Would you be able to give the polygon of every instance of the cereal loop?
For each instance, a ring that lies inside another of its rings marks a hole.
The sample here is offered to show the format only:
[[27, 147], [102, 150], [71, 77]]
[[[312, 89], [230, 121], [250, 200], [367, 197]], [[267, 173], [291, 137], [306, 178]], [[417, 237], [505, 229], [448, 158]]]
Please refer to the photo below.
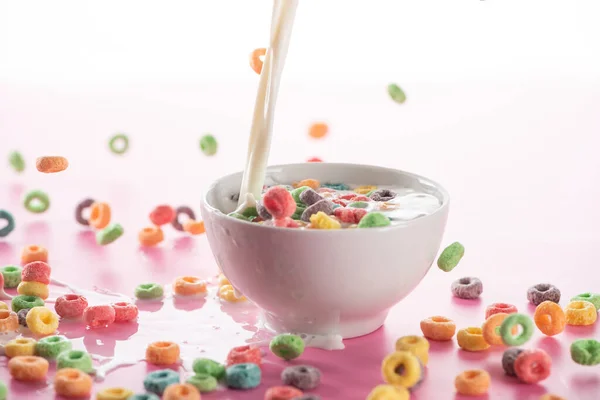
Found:
[[381, 370], [385, 382], [393, 385], [402, 386], [409, 389], [419, 382], [422, 373], [418, 358], [411, 353], [406, 351], [398, 351], [389, 355], [383, 360]]
[[587, 292], [578, 295], [572, 298], [571, 301], [579, 300], [588, 301], [592, 303], [599, 312], [600, 310], [600, 294], [598, 293], [593, 293]]
[[92, 389], [92, 378], [87, 374], [74, 368], [63, 368], [65, 369], [58, 370], [54, 378], [54, 391], [60, 396], [68, 398], [80, 398], [89, 396]]
[[6, 225], [1, 229], [0, 230], [0, 238], [5, 237], [13, 231], [15, 227], [15, 223], [14, 218], [11, 213], [5, 210], [0, 210], [0, 220], [4, 220], [6, 221]]
[[341, 229], [341, 224], [336, 220], [321, 211], [318, 212], [310, 216], [310, 228], [315, 229], [332, 230], [337, 229]]
[[582, 326], [592, 325], [596, 322], [598, 313], [596, 309], [592, 303], [587, 301], [571, 301], [567, 306], [565, 312], [567, 325]]
[[111, 304], [115, 312], [115, 323], [134, 321], [138, 317], [139, 311], [137, 305], [126, 302], [119, 302]]
[[83, 317], [85, 322], [87, 326], [93, 329], [106, 327], [110, 325], [115, 322], [116, 314], [115, 310], [112, 306], [108, 305], [99, 305], [97, 306], [93, 306], [87, 307], [84, 311]]
[[50, 279], [51, 269], [49, 265], [45, 262], [41, 261], [35, 261], [25, 265], [22, 270], [21, 276], [21, 280], [27, 282], [38, 282], [46, 285], [50, 284]]
[[465, 250], [463, 245], [458, 242], [454, 242], [443, 250], [438, 259], [437, 264], [440, 269], [445, 272], [449, 272], [455, 268], [464, 255]]
[[183, 230], [188, 233], [192, 235], [198, 235], [204, 233], [205, 233], [205, 229], [204, 222], [202, 221], [189, 220], [183, 223]]
[[431, 340], [438, 341], [447, 341], [452, 339], [456, 331], [456, 325], [451, 319], [441, 316], [435, 316], [425, 319], [420, 322], [420, 327], [423, 334], [426, 338]]
[[405, 388], [401, 386], [396, 386], [387, 384], [383, 384], [375, 387], [368, 395], [366, 400], [410, 400], [410, 392]]
[[149, 344], [146, 350], [146, 361], [151, 364], [158, 365], [172, 365], [178, 363], [180, 356], [180, 350], [179, 346], [175, 343], [166, 341], [160, 341]]
[[186, 206], [181, 206], [175, 209], [175, 216], [172, 221], [171, 223], [174, 229], [178, 230], [179, 231], [184, 231], [183, 225], [182, 224], [179, 220], [180, 215], [186, 215], [188, 218], [188, 220], [195, 220], [195, 214], [191, 208]]
[[[498, 313], [489, 317], [484, 323], [482, 327], [482, 333], [485, 340], [488, 344], [493, 345], [500, 345], [504, 344], [500, 335], [499, 334], [499, 328], [502, 323], [509, 314], [502, 313]], [[512, 331], [513, 334], [517, 334], [519, 329], [515, 326]]]
[[377, 190], [377, 186], [369, 185], [362, 185], [364, 186], [360, 186], [354, 189], [354, 192], [359, 194], [363, 194], [365, 195], [373, 191]]
[[264, 400], [291, 400], [303, 395], [303, 392], [291, 386], [276, 386], [268, 389], [265, 394]]
[[83, 216], [83, 212], [94, 204], [95, 200], [90, 198], [87, 198], [82, 201], [76, 206], [75, 213], [75, 218], [78, 223], [84, 226], [89, 226], [89, 221]]
[[488, 372], [484, 370], [467, 370], [458, 375], [455, 379], [455, 387], [457, 392], [462, 395], [473, 396], [480, 396], [486, 394], [490, 386], [491, 378]]
[[430, 346], [428, 341], [424, 338], [420, 336], [405, 336], [398, 339], [395, 345], [396, 351], [408, 351], [417, 356], [423, 365], [426, 366], [428, 362], [428, 353]]
[[242, 302], [247, 300], [245, 296], [237, 297], [235, 293], [235, 291], [232, 285], [224, 285], [219, 288], [219, 292], [218, 295], [220, 299], [230, 302]]
[[114, 223], [107, 226], [101, 230], [96, 233], [96, 240], [97, 244], [104, 246], [109, 244], [115, 241], [124, 234], [124, 228], [119, 223]]
[[17, 151], [14, 151], [9, 154], [9, 162], [15, 171], [19, 173], [24, 171], [25, 167], [25, 161], [21, 153]]
[[49, 198], [47, 194], [39, 190], [34, 190], [27, 193], [23, 202], [25, 209], [33, 213], [42, 213], [48, 210], [50, 206], [50, 202]]
[[54, 333], [58, 327], [59, 323], [58, 316], [46, 307], [33, 307], [27, 314], [26, 321], [29, 328], [34, 334], [44, 336], [50, 335]]
[[555, 286], [550, 284], [543, 283], [532, 286], [528, 289], [527, 294], [528, 301], [532, 304], [536, 306], [545, 301], [551, 301], [557, 303], [559, 303], [561, 297], [561, 293], [559, 289]]
[[110, 223], [111, 217], [111, 210], [110, 206], [106, 203], [96, 202], [91, 206], [90, 210], [89, 225], [97, 229], [102, 229], [106, 227]]
[[86, 298], [82, 296], [74, 294], [66, 294], [56, 299], [55, 306], [55, 310], [58, 315], [62, 318], [78, 318], [83, 316], [84, 310], [88, 307], [88, 303]]
[[38, 297], [44, 300], [49, 297], [49, 290], [48, 285], [41, 283], [32, 281], [28, 282], [21, 281], [17, 288], [17, 293], [21, 295], [34, 296]]
[[570, 352], [572, 360], [576, 363], [582, 365], [592, 366], [600, 364], [600, 342], [594, 339], [580, 339], [573, 342], [570, 347]]
[[264, 57], [266, 54], [266, 48], [257, 48], [250, 53], [249, 60], [249, 64], [253, 71], [260, 75], [263, 67], [263, 62], [260, 57]]
[[207, 286], [206, 282], [197, 277], [191, 276], [183, 276], [177, 278], [173, 284], [173, 290], [176, 295], [186, 296], [190, 296], [202, 294], [206, 294], [207, 290]]
[[263, 196], [262, 203], [271, 216], [276, 219], [290, 217], [296, 211], [296, 203], [289, 191], [280, 186], [276, 186], [269, 189]]
[[486, 321], [491, 315], [498, 313], [503, 313], [510, 314], [518, 312], [517, 308], [513, 305], [506, 303], [493, 303], [486, 308], [485, 317]]
[[164, 240], [164, 236], [163, 232], [160, 227], [156, 226], [150, 226], [152, 227], [147, 227], [141, 230], [138, 235], [138, 239], [141, 245], [151, 247], [149, 246], [154, 246], [158, 244]]
[[35, 352], [36, 341], [31, 338], [21, 337], [10, 341], [4, 346], [5, 354], [8, 358], [12, 358], [18, 356], [34, 356]]
[[506, 375], [515, 377], [516, 375], [514, 368], [514, 363], [516, 359], [520, 354], [523, 350], [519, 348], [510, 348], [505, 350], [502, 357], [501, 363], [504, 371]]
[[34, 245], [30, 245], [25, 247], [24, 246], [21, 256], [21, 260], [22, 264], [27, 264], [36, 261], [48, 262], [48, 252], [46, 248], [42, 246]]
[[[518, 346], [523, 344], [529, 340], [533, 334], [533, 324], [530, 318], [524, 314], [514, 313], [507, 316], [501, 324], [499, 329], [499, 333], [504, 343], [509, 346]], [[514, 329], [517, 325], [521, 326], [522, 330], [521, 334], [513, 335]]]
[[566, 323], [566, 317], [564, 312], [558, 304], [552, 301], [544, 301], [537, 306], [534, 315], [534, 321], [539, 330], [547, 336], [554, 336], [564, 331]]
[[482, 351], [488, 349], [490, 346], [485, 340], [482, 333], [482, 329], [478, 327], [468, 327], [468, 328], [459, 330], [457, 334], [457, 340], [458, 344], [463, 350], [475, 352], [478, 351]]
[[46, 173], [55, 173], [63, 171], [68, 168], [69, 164], [67, 159], [65, 157], [57, 156], [44, 156], [36, 159], [36, 168], [39, 172]]
[[8, 363], [8, 367], [11, 377], [18, 381], [30, 382], [41, 381], [45, 380], [49, 367], [49, 363], [45, 358], [34, 356], [15, 356]]
[[165, 400], [200, 400], [201, 398], [199, 391], [191, 384], [172, 384], [166, 387], [162, 399]]
[[532, 350], [525, 350], [519, 354], [515, 360], [514, 367], [517, 377], [523, 382], [531, 384], [536, 383], [545, 379], [550, 375], [552, 363], [551, 357], [544, 351], [540, 349], [534, 349]]
[[321, 123], [316, 123], [312, 124], [309, 128], [309, 136], [315, 139], [319, 139], [324, 137], [328, 134], [329, 130], [329, 126], [325, 123], [319, 122]]
[[121, 133], [113, 136], [109, 141], [109, 149], [115, 154], [121, 155], [125, 153], [128, 149], [129, 145], [129, 140], [127, 135]]
[[300, 188], [304, 186], [311, 188], [315, 190], [319, 188], [320, 187], [320, 183], [318, 180], [314, 179], [306, 179], [299, 182], [295, 182], [292, 186], [295, 188]]
[[235, 347], [229, 351], [226, 361], [226, 365], [229, 367], [233, 365], [240, 364], [250, 363], [255, 364], [260, 366], [262, 363], [262, 357], [261, 350], [257, 347], [250, 345], [241, 346]]
[[17, 330], [19, 326], [17, 314], [15, 312], [6, 310], [0, 310], [0, 333], [13, 332]]
[[130, 390], [125, 388], [119, 387], [108, 388], [104, 389], [97, 393], [96, 400], [128, 400], [134, 393]]
[[175, 210], [171, 206], [167, 205], [159, 205], [153, 209], [149, 215], [149, 218], [152, 223], [157, 226], [161, 226], [166, 224], [170, 224], [174, 220], [176, 216]]
[[454, 281], [451, 285], [451, 290], [454, 296], [458, 298], [470, 300], [479, 298], [479, 297], [483, 291], [483, 286], [481, 280], [475, 277], [464, 277]]

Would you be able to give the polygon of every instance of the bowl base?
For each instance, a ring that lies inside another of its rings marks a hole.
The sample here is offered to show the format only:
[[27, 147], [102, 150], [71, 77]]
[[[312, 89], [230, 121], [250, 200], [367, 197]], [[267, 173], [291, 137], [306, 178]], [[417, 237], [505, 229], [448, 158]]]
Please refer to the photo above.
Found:
[[[324, 323], [320, 323], [312, 321], [300, 321], [296, 319], [283, 319], [261, 309], [261, 318], [263, 325], [266, 329], [276, 333], [292, 333], [308, 337], [319, 337], [323, 339], [330, 338], [335, 342], [335, 337], [347, 339], [363, 336], [371, 333], [380, 328], [383, 324], [388, 314], [388, 310], [366, 317], [348, 320], [343, 318], [336, 318]], [[325, 342], [321, 345], [315, 345], [311, 346], [325, 348], [333, 347], [337, 346], [333, 344], [328, 344], [328, 340], [318, 340], [317, 342]]]

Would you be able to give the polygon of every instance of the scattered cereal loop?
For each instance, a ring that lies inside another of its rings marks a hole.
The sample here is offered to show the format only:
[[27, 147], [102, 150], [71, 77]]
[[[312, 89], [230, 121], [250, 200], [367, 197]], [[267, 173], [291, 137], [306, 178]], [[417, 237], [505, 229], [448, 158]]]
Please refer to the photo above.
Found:
[[457, 342], [459, 346], [464, 350], [474, 352], [480, 351], [487, 350], [490, 346], [485, 340], [483, 336], [483, 332], [481, 328], [477, 327], [469, 327], [464, 329], [459, 330], [457, 334]]
[[[218, 380], [214, 377], [208, 374], [204, 373], [198, 373], [186, 379], [186, 383], [187, 383], [195, 387], [200, 393], [204, 393], [211, 392], [216, 390], [218, 386]], [[223, 368], [223, 374], [225, 371]]]
[[134, 294], [136, 298], [143, 300], [157, 299], [162, 298], [164, 294], [164, 290], [162, 286], [158, 284], [154, 283], [144, 283], [146, 284], [141, 284], [136, 287]]
[[168, 385], [163, 394], [163, 400], [200, 400], [200, 394], [196, 387], [190, 384], [181, 384], [180, 383]]
[[593, 293], [587, 292], [578, 295], [572, 298], [571, 301], [587, 301], [593, 304], [596, 309], [596, 310], [600, 310], [600, 294], [598, 293]]
[[96, 306], [91, 306], [87, 307], [84, 311], [83, 317], [85, 322], [88, 327], [92, 329], [101, 328], [108, 326], [115, 322], [116, 314], [115, 310], [112, 306], [108, 305], [98, 305]]
[[195, 374], [206, 374], [213, 377], [217, 380], [221, 380], [225, 375], [225, 366], [213, 360], [205, 358], [198, 358], [193, 361], [192, 368]]
[[71, 368], [64, 368], [56, 372], [54, 379], [54, 391], [60, 396], [68, 398], [80, 398], [89, 396], [92, 389], [92, 378], [84, 372]]
[[594, 324], [597, 319], [598, 313], [594, 306], [591, 302], [587, 301], [575, 300], [577, 301], [571, 301], [567, 306], [565, 310], [566, 320], [567, 325], [581, 326], [585, 326]]
[[25, 208], [29, 211], [33, 213], [42, 213], [48, 210], [50, 206], [50, 201], [48, 196], [45, 192], [38, 190], [34, 190], [27, 193], [24, 199], [23, 203]]
[[89, 353], [79, 350], [71, 350], [60, 353], [57, 358], [57, 369], [70, 368], [76, 369], [86, 373], [90, 373], [93, 372], [92, 359]]
[[238, 364], [251, 363], [261, 366], [262, 362], [262, 356], [261, 351], [258, 347], [251, 345], [243, 345], [231, 349], [228, 354], [226, 363], [227, 367]]
[[5, 210], [0, 210], [0, 220], [2, 220], [6, 221], [6, 225], [0, 229], [0, 238], [5, 237], [13, 231], [15, 227], [15, 223], [14, 218], [11, 213]]
[[502, 323], [509, 314], [502, 313], [498, 313], [489, 317], [484, 323], [482, 327], [482, 333], [485, 340], [488, 344], [493, 345], [503, 345], [504, 343], [501, 337], [498, 333], [499, 328]]
[[25, 169], [25, 161], [21, 153], [17, 151], [14, 151], [9, 154], [9, 162], [11, 166], [17, 173], [22, 173]]
[[382, 384], [375, 387], [368, 395], [366, 400], [410, 400], [410, 393], [405, 387], [386, 384]]
[[160, 243], [164, 240], [164, 236], [163, 232], [160, 227], [156, 226], [151, 226], [143, 229], [139, 232], [138, 237], [139, 243], [143, 246], [149, 246], [147, 247], [155, 246]]
[[188, 233], [192, 235], [199, 235], [205, 233], [205, 226], [203, 221], [187, 220], [189, 221], [184, 222], [183, 225], [183, 230]]
[[119, 387], [113, 387], [111, 388], [106, 388], [98, 392], [96, 396], [96, 400], [128, 400], [131, 395], [133, 395], [133, 391], [125, 388]]
[[408, 351], [397, 351], [384, 358], [381, 368], [383, 377], [386, 383], [407, 388], [409, 389], [414, 386], [420, 381], [422, 374], [422, 368], [417, 357]]
[[600, 364], [600, 342], [594, 339], [580, 339], [573, 342], [570, 347], [570, 352], [572, 360], [576, 363], [581, 365], [592, 366]]
[[122, 236], [124, 232], [124, 228], [118, 223], [114, 223], [107, 226], [101, 230], [96, 233], [96, 240], [97, 244], [103, 246], [112, 243]]
[[[59, 322], [58, 316], [46, 307], [33, 307], [27, 314], [26, 320], [28, 326], [32, 333], [42, 336], [50, 335], [56, 332]], [[18, 318], [17, 323], [18, 325]]]
[[146, 350], [146, 361], [151, 364], [156, 365], [173, 365], [178, 363], [180, 358], [180, 348], [175, 342], [160, 341], [149, 344]]
[[173, 284], [173, 290], [176, 295], [184, 296], [205, 295], [207, 292], [207, 285], [205, 281], [197, 277], [191, 276], [183, 276], [177, 278]]
[[411, 335], [413, 336], [404, 336], [398, 339], [395, 345], [396, 351], [408, 351], [415, 355], [425, 367], [428, 362], [428, 354], [430, 346], [429, 342], [424, 338], [420, 336]]
[[11, 377], [17, 381], [30, 382], [41, 381], [45, 380], [49, 367], [48, 361], [41, 357], [33, 356], [16, 356], [8, 361], [8, 367]]
[[321, 379], [321, 371], [315, 367], [307, 365], [294, 365], [286, 368], [282, 371], [281, 376], [282, 382], [286, 385], [294, 386], [302, 390], [311, 390], [319, 386]]
[[553, 336], [564, 331], [566, 323], [566, 317], [564, 312], [560, 306], [556, 303], [551, 301], [544, 301], [536, 307], [534, 315], [534, 321], [536, 325], [541, 332], [548, 336]]
[[184, 206], [180, 206], [175, 209], [175, 216], [172, 221], [171, 223], [173, 227], [173, 228], [179, 231], [184, 231], [184, 229], [183, 225], [179, 220], [180, 215], [185, 215], [188, 217], [188, 221], [194, 221], [196, 217], [194, 212], [190, 207]]
[[122, 133], [120, 133], [111, 137], [108, 144], [111, 152], [118, 155], [121, 155], [127, 152], [129, 147], [129, 140], [128, 136]]
[[201, 151], [207, 156], [212, 156], [216, 154], [218, 149], [218, 144], [216, 139], [213, 135], [209, 134], [205, 134], [205, 135], [201, 137], [199, 144], [200, 144]]
[[297, 358], [304, 352], [305, 344], [302, 338], [296, 335], [290, 334], [281, 334], [274, 337], [270, 342], [269, 347], [272, 353], [278, 357], [288, 361]]
[[13, 288], [17, 287], [21, 280], [22, 267], [15, 265], [8, 265], [1, 268], [0, 269], [1, 274], [4, 281], [3, 288]]
[[453, 282], [451, 286], [451, 290], [454, 296], [458, 298], [470, 300], [476, 299], [480, 296], [483, 291], [483, 286], [481, 280], [475, 277], [465, 277], [457, 280]]
[[456, 391], [460, 394], [470, 396], [480, 396], [486, 394], [490, 386], [491, 378], [488, 372], [484, 370], [467, 370], [458, 375], [455, 379], [455, 385]]
[[556, 303], [560, 303], [561, 294], [560, 290], [555, 286], [550, 284], [542, 283], [543, 284], [538, 284], [531, 287], [527, 290], [527, 298], [530, 303], [536, 306], [545, 301], [551, 301]]
[[261, 383], [261, 370], [258, 365], [251, 363], [243, 363], [241, 364], [236, 364], [231, 366], [226, 369], [226, 374], [225, 381], [228, 387], [235, 389], [239, 389], [243, 390], [255, 388]]
[[22, 337], [16, 339], [10, 340], [4, 347], [6, 357], [11, 358], [18, 356], [31, 356], [35, 355], [36, 341], [31, 338]]
[[399, 104], [403, 104], [406, 100], [406, 95], [404, 91], [396, 84], [392, 83], [388, 85], [387, 90], [389, 95], [393, 101]]
[[100, 202], [96, 202], [91, 205], [89, 221], [89, 225], [97, 229], [102, 229], [106, 227], [110, 223], [111, 217], [111, 210], [110, 206], [106, 203]]
[[263, 60], [260, 59], [266, 55], [266, 48], [257, 48], [250, 53], [249, 60], [249, 64], [253, 71], [260, 75], [263, 67]]
[[504, 371], [506, 375], [514, 377], [517, 375], [514, 369], [514, 362], [518, 356], [523, 350], [519, 348], [510, 348], [505, 350], [502, 357], [502, 366]]
[[514, 368], [517, 378], [525, 383], [531, 384], [539, 382], [547, 378], [551, 372], [552, 361], [550, 356], [543, 350], [539, 349], [529, 349], [527, 350], [523, 350], [516, 358], [514, 364]]
[[63, 171], [68, 168], [69, 164], [67, 158], [60, 156], [45, 156], [37, 158], [36, 163], [36, 168], [39, 172], [46, 173], [55, 173]]
[[48, 252], [46, 248], [42, 246], [36, 245], [30, 245], [23, 248], [21, 256], [21, 260], [22, 264], [27, 264], [35, 261], [39, 261], [48, 262]]
[[441, 316], [434, 316], [429, 318], [425, 319], [420, 322], [420, 326], [424, 336], [428, 339], [436, 341], [448, 341], [452, 339], [456, 331], [456, 324], [451, 319]]
[[463, 245], [458, 242], [454, 242], [443, 250], [438, 259], [437, 264], [440, 269], [445, 272], [449, 272], [455, 268], [464, 255], [465, 250]]
[[58, 355], [66, 351], [70, 351], [72, 349], [72, 345], [71, 341], [64, 336], [60, 335], [56, 335], [42, 338], [38, 341], [35, 347], [36, 355], [47, 359], [54, 360], [58, 357]]
[[312, 157], [307, 160], [307, 162], [312, 163], [324, 162], [323, 161], [321, 158], [317, 157]]
[[485, 319], [487, 319], [492, 315], [498, 313], [504, 313], [509, 314], [518, 312], [517, 308], [514, 305], [506, 303], [493, 303], [487, 307], [486, 310], [485, 315]]
[[320, 139], [324, 137], [328, 134], [329, 130], [329, 128], [327, 124], [322, 122], [312, 124], [309, 128], [309, 136], [315, 139]]
[[265, 395], [264, 400], [288, 400], [297, 399], [298, 397], [303, 395], [303, 392], [296, 388], [289, 386], [277, 386], [267, 389]]
[[88, 306], [88, 302], [86, 298], [80, 295], [74, 294], [65, 294], [65, 295], [58, 297], [55, 303], [55, 310], [60, 317], [68, 319], [71, 318], [79, 318], [83, 316], [85, 310]]
[[[530, 318], [524, 314], [515, 313], [507, 315], [501, 324], [499, 329], [499, 333], [504, 343], [509, 346], [519, 346], [527, 342], [533, 334], [533, 324]], [[516, 326], [522, 327], [522, 332], [515, 336], [513, 333]]]
[[180, 382], [180, 377], [178, 373], [169, 369], [160, 370], [151, 372], [145, 377], [143, 384], [146, 391], [151, 392], [158, 395], [162, 395], [165, 390], [168, 386], [172, 384], [176, 384]]

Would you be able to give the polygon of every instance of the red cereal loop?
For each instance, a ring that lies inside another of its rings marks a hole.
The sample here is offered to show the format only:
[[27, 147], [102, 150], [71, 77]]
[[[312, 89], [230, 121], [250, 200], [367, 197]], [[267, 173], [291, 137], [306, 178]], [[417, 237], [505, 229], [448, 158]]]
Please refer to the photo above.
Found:
[[298, 223], [289, 217], [284, 217], [286, 218], [274, 219], [273, 221], [273, 225], [277, 227], [295, 228], [299, 227]]
[[291, 400], [295, 398], [303, 395], [303, 392], [296, 388], [291, 386], [276, 386], [270, 388], [266, 391], [264, 399], [267, 400]]
[[108, 305], [100, 305], [98, 306], [92, 306], [85, 309], [84, 314], [84, 319], [88, 327], [92, 328], [96, 328], [105, 327], [115, 322], [115, 318], [116, 314], [115, 310], [112, 306]]
[[356, 195], [352, 200], [356, 202], [359, 201], [363, 201], [368, 202], [372, 200], [368, 197], [363, 195]]
[[139, 311], [137, 305], [126, 302], [118, 302], [111, 304], [115, 312], [115, 317], [114, 322], [118, 323], [119, 322], [128, 322], [137, 319]]
[[55, 303], [55, 310], [58, 315], [62, 318], [79, 318], [84, 314], [84, 310], [88, 307], [88, 303], [86, 298], [82, 296], [74, 294], [68, 294], [58, 297]]
[[351, 194], [346, 194], [338, 197], [341, 199], [346, 200], [354, 200], [354, 199], [359, 196], [355, 193], [349, 193]]
[[149, 217], [151, 221], [154, 225], [161, 226], [161, 225], [170, 224], [174, 219], [176, 215], [175, 210], [171, 207], [167, 205], [159, 205], [150, 213]]
[[506, 303], [493, 303], [486, 308], [485, 317], [486, 320], [492, 315], [499, 313], [503, 313], [508, 314], [515, 313], [518, 311], [516, 307], [516, 306]]
[[24, 266], [22, 271], [21, 280], [27, 282], [38, 282], [46, 285], [50, 284], [50, 279], [51, 269], [49, 265], [45, 262], [41, 261], [35, 261], [29, 263]]
[[355, 220], [355, 223], [359, 223], [363, 217], [367, 214], [367, 211], [363, 209], [353, 209], [354, 216]]
[[345, 208], [338, 208], [334, 210], [334, 216], [338, 218], [341, 222], [351, 224], [357, 224], [367, 213], [367, 211], [363, 209]]
[[312, 157], [307, 160], [307, 162], [311, 163], [314, 162], [323, 162], [323, 160], [317, 157]]
[[331, 201], [336, 204], [341, 205], [339, 206], [346, 207], [349, 203], [349, 201], [341, 199], [337, 198], [339, 199], [332, 199]]
[[237, 364], [248, 363], [252, 363], [256, 364], [260, 366], [262, 363], [262, 358], [260, 348], [248, 345], [235, 347], [228, 352], [227, 358], [226, 365], [229, 366]]
[[296, 211], [296, 204], [291, 194], [283, 187], [276, 186], [269, 189], [263, 196], [262, 202], [264, 206], [274, 219], [289, 217]]
[[521, 352], [514, 361], [514, 369], [517, 376], [520, 380], [526, 383], [535, 383], [544, 380], [550, 375], [552, 363], [551, 357], [543, 350], [539, 349], [529, 349]]

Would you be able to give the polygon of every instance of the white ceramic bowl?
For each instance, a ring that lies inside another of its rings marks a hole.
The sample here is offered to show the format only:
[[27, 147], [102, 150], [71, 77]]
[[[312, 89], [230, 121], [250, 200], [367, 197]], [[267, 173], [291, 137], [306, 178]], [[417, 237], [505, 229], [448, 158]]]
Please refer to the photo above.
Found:
[[341, 182], [355, 184], [390, 185], [413, 188], [437, 196], [442, 206], [432, 214], [398, 225], [382, 228], [338, 230], [303, 230], [269, 227], [230, 218], [225, 215], [234, 210], [237, 204], [230, 196], [239, 192], [242, 174], [236, 173], [217, 180], [207, 191], [202, 201], [202, 213], [210, 246], [219, 266], [235, 288], [262, 309], [264, 321], [269, 328], [277, 332], [292, 332], [319, 335], [340, 335], [346, 339], [367, 334], [382, 326], [390, 308], [410, 293], [427, 273], [438, 252], [445, 226], [449, 207], [449, 196], [441, 186], [425, 178], [402, 171], [365, 165], [325, 163], [305, 163], [269, 167], [267, 173], [268, 183], [288, 184], [308, 178], [318, 179], [322, 182]]

